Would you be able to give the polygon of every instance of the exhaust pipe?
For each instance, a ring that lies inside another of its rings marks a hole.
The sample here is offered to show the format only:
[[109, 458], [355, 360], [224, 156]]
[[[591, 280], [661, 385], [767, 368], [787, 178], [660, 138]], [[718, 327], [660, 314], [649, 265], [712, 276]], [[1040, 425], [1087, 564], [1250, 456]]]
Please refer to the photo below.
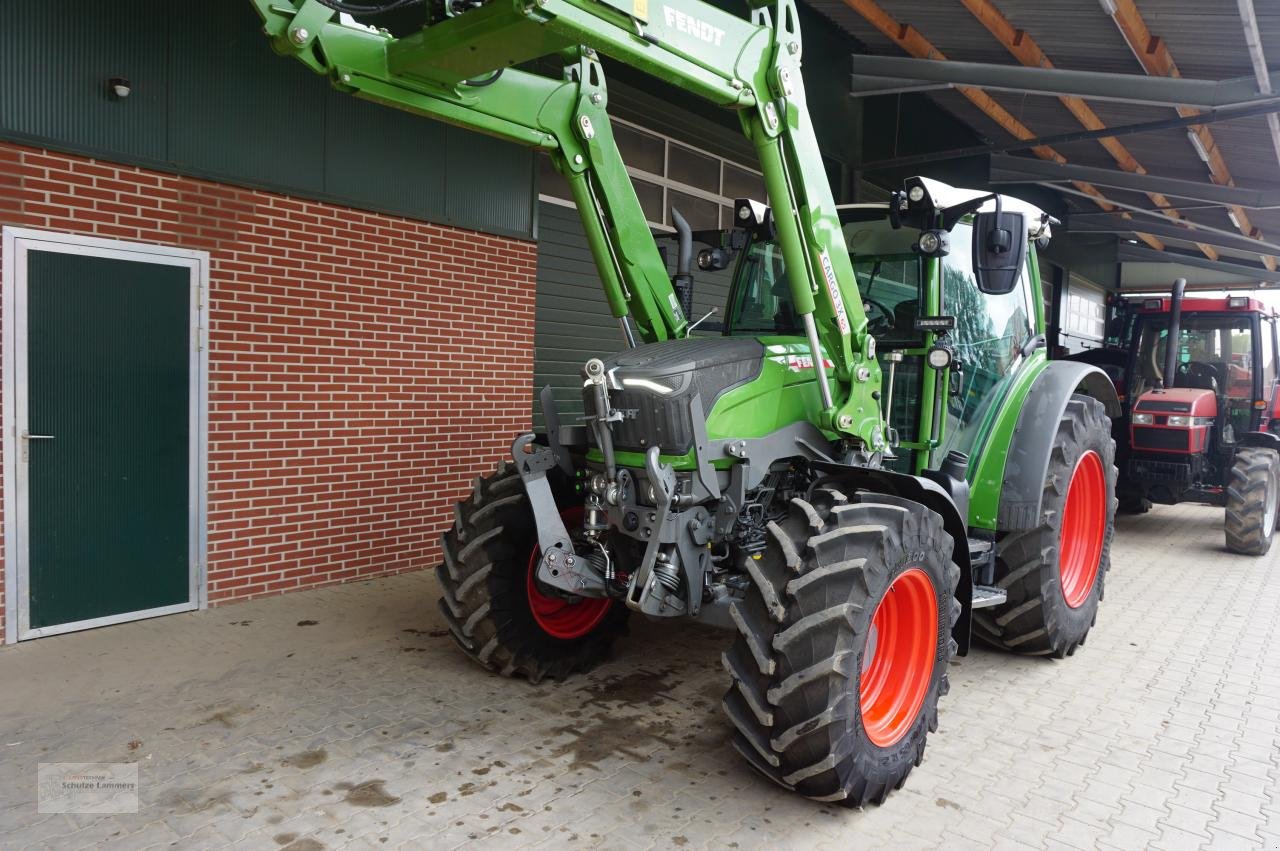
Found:
[[693, 251], [692, 229], [674, 205], [670, 210], [672, 221], [678, 236], [678, 247], [676, 273], [673, 279], [673, 287], [676, 292], [686, 319], [690, 319], [693, 314], [693, 279], [692, 275]]
[[1177, 278], [1174, 283], [1171, 300], [1164, 369], [1161, 385], [1163, 390], [1173, 386], [1178, 354], [1178, 340], [1180, 329], [1180, 322], [1183, 298], [1187, 282], [1185, 278]]

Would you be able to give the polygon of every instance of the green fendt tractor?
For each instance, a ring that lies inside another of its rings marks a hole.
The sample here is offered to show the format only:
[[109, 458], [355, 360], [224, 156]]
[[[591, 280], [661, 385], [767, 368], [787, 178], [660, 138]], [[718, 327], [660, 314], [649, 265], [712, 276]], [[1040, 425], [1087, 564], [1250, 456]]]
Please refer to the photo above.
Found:
[[[632, 609], [650, 618], [690, 617], [734, 630], [722, 661], [732, 681], [723, 702], [740, 752], [767, 777], [812, 798], [855, 806], [884, 799], [921, 759], [954, 654], [967, 651], [971, 634], [1012, 651], [1061, 657], [1074, 652], [1095, 620], [1111, 542], [1115, 479], [1108, 413], [1119, 409], [1106, 374], [1085, 364], [1045, 361], [1042, 298], [1033, 244], [1048, 237], [1049, 218], [1013, 200], [910, 179], [887, 205], [836, 206], [823, 171], [800, 76], [802, 48], [794, 0], [760, 0], [744, 20], [698, 0], [466, 0], [430, 4], [421, 31], [399, 38], [360, 23], [379, 8], [328, 0], [253, 0], [275, 45], [355, 95], [544, 150], [568, 182], [626, 349], [584, 365], [584, 418], [570, 422], [542, 395], [547, 433], [516, 438], [509, 463], [476, 482], [443, 540], [442, 611], [460, 648], [489, 670], [534, 679], [565, 676], [603, 659]], [[769, 198], [737, 202], [735, 233], [707, 236], [699, 266], [737, 269], [721, 337], [689, 337], [688, 305], [695, 237], [681, 224], [677, 274], [670, 278], [612, 137], [598, 51], [735, 112], [757, 153]], [[545, 56], [564, 63], [559, 79], [516, 68]]]

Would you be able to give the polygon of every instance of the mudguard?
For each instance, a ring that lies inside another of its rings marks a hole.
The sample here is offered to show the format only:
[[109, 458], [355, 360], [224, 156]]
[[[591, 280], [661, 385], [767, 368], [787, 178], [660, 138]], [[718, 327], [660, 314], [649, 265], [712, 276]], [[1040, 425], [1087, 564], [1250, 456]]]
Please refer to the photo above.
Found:
[[1013, 531], [1033, 528], [1040, 523], [1042, 498], [1052, 447], [1059, 423], [1073, 394], [1079, 392], [1102, 402], [1109, 417], [1118, 417], [1122, 410], [1111, 379], [1096, 366], [1074, 361], [1050, 361], [1036, 377], [1023, 402], [1007, 453], [1003, 474], [997, 525], [998, 531]]
[[1237, 436], [1236, 443], [1237, 447], [1254, 447], [1271, 449], [1280, 452], [1280, 436], [1269, 432], [1248, 432]]
[[938, 484], [928, 479], [881, 469], [853, 466], [830, 462], [811, 461], [810, 467], [825, 474], [839, 483], [844, 483], [850, 492], [860, 489], [896, 496], [918, 502], [942, 516], [945, 530], [953, 539], [952, 559], [960, 569], [960, 577], [954, 596], [961, 605], [961, 614], [952, 632], [958, 646], [957, 655], [966, 655], [970, 645], [972, 622], [971, 608], [973, 583], [966, 523], [949, 494]]

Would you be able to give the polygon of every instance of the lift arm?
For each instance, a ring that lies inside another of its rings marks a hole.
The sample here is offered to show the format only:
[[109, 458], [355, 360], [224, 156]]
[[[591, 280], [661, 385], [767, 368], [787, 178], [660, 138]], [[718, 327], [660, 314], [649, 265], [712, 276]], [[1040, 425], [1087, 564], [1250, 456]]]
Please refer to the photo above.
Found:
[[[828, 376], [821, 356], [812, 358], [822, 398], [823, 425], [879, 449], [883, 430], [876, 398], [881, 376], [808, 111], [800, 72], [801, 38], [794, 0], [757, 0], [749, 21], [698, 0], [497, 0], [438, 18], [414, 35], [398, 39], [337, 14], [333, 0], [253, 0], [278, 53], [295, 56], [340, 88], [368, 99], [546, 151], [570, 186], [614, 317], [632, 317], [644, 341], [657, 341], [685, 335], [687, 324], [614, 141], [607, 115], [607, 91], [596, 51], [739, 113], [744, 132], [756, 148], [796, 307], [815, 353], [823, 349], [835, 368]], [[564, 78], [558, 80], [512, 67], [545, 56], [558, 56], [565, 64]]]

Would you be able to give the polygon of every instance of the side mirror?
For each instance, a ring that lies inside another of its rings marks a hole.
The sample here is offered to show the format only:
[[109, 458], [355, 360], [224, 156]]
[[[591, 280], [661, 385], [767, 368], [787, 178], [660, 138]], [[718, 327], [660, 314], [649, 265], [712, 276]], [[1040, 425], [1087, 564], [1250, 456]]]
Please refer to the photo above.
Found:
[[972, 263], [979, 287], [983, 293], [993, 295], [1007, 294], [1016, 287], [1027, 253], [1026, 225], [1024, 214], [1012, 212], [980, 212], [975, 215], [972, 242]]

